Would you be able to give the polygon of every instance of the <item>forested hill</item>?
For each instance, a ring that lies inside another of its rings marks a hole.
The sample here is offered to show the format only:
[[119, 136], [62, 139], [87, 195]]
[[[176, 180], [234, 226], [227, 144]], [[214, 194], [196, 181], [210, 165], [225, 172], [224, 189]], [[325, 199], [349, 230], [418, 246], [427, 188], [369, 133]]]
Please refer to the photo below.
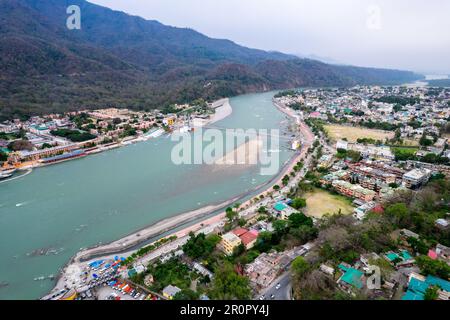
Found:
[[[388, 84], [401, 83], [421, 78], [412, 72], [328, 65], [314, 60], [301, 59], [281, 53], [250, 49], [226, 40], [212, 39], [191, 29], [172, 27], [92, 4], [83, 0], [0, 0], [0, 119], [52, 112], [111, 106], [126, 107], [141, 109], [160, 108], [175, 102], [186, 102], [201, 97], [208, 99], [256, 91], [302, 86], [346, 86], [358, 84]], [[70, 30], [66, 29], [67, 7], [75, 4], [81, 7], [81, 30]]]

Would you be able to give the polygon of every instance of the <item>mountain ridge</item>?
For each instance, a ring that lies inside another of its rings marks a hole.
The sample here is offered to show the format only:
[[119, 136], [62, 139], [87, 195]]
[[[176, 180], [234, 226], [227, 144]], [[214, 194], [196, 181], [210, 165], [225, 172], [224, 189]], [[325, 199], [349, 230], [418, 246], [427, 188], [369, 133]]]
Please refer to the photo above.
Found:
[[[137, 109], [163, 108], [170, 104], [188, 102], [198, 98], [211, 100], [222, 97], [250, 92], [305, 86], [349, 86], [357, 84], [393, 84], [419, 79], [419, 75], [404, 71], [330, 65], [309, 59], [300, 59], [292, 55], [247, 48], [225, 39], [212, 39], [192, 29], [171, 27], [154, 20], [148, 20], [96, 5], [83, 0], [0, 0], [0, 119], [15, 117], [25, 117], [37, 114], [113, 106]], [[66, 7], [76, 4], [81, 8], [81, 30], [69, 30], [65, 27], [67, 18]]]

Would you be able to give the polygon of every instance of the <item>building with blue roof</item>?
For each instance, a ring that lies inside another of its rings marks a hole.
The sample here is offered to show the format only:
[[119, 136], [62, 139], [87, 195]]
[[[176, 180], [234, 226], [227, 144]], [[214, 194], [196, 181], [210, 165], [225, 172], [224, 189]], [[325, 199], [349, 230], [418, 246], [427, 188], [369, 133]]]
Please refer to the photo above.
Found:
[[363, 272], [353, 268], [344, 266], [343, 264], [340, 264], [339, 267], [343, 273], [343, 275], [339, 278], [338, 283], [342, 285], [347, 288], [352, 287], [359, 289], [363, 289], [363, 283], [362, 279], [364, 275], [364, 273]]
[[402, 300], [424, 300], [425, 293], [429, 287], [433, 286], [437, 286], [443, 291], [450, 293], [450, 282], [440, 278], [430, 275], [425, 278], [415, 277], [411, 277], [408, 287], [408, 290], [402, 298]]
[[277, 202], [274, 207], [275, 210], [279, 212], [281, 212], [287, 208], [287, 205], [282, 202]]

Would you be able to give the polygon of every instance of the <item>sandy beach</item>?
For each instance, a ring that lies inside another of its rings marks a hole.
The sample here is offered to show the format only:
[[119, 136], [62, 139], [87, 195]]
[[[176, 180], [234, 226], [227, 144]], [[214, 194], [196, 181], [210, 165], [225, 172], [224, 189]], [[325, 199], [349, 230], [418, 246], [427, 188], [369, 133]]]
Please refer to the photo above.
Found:
[[215, 110], [215, 113], [211, 120], [210, 120], [208, 124], [213, 124], [219, 121], [224, 119], [232, 114], [233, 110], [229, 101], [229, 98], [225, 98], [217, 101], [213, 103], [212, 108], [216, 109]]

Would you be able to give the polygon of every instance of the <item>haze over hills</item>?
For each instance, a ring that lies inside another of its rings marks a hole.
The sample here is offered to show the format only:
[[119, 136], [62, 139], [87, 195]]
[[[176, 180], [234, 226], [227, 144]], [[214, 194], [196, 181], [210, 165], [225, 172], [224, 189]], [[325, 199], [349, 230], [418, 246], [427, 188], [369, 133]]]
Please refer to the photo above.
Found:
[[[162, 108], [172, 103], [188, 102], [201, 97], [210, 100], [220, 97], [258, 91], [306, 86], [349, 86], [357, 84], [395, 84], [420, 79], [420, 75], [404, 71], [332, 65], [309, 59], [301, 59], [291, 55], [247, 48], [226, 40], [212, 39], [193, 30], [172, 27], [92, 4], [83, 0], [0, 0], [0, 119], [38, 114], [107, 106], [128, 107], [139, 109]], [[82, 30], [67, 30], [66, 25], [66, 7], [73, 4], [81, 6]]]

